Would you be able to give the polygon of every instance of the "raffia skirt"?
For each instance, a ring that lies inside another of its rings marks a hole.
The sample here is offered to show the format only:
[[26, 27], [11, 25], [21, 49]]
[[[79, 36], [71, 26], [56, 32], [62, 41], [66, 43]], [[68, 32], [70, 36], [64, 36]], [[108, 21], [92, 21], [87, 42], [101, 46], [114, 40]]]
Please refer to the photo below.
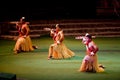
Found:
[[18, 51], [33, 51], [35, 49], [33, 49], [31, 40], [29, 36], [25, 37], [27, 38], [21, 37], [19, 37], [16, 42], [14, 49], [14, 51], [20, 50]]
[[104, 72], [104, 70], [101, 66], [100, 68], [98, 62], [97, 54], [93, 56], [87, 55], [85, 56], [79, 69], [79, 71], [84, 72]]
[[75, 54], [75, 53], [66, 47], [65, 44], [62, 43], [58, 45], [54, 45], [53, 48], [53, 52], [52, 57], [53, 59], [57, 59], [70, 58], [76, 55]]

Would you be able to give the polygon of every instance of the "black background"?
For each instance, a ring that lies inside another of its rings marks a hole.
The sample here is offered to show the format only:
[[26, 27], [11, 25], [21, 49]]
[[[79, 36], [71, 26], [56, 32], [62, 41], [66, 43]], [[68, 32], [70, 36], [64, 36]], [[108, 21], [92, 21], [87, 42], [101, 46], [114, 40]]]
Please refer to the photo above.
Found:
[[75, 0], [69, 1], [63, 0], [65, 1], [58, 0], [54, 1], [48, 0], [44, 0], [34, 1], [36, 0], [28, 1], [19, 1], [15, 0], [17, 1], [5, 1], [0, 3], [0, 21], [10, 21], [19, 20], [19, 18], [23, 16], [27, 17], [28, 20], [32, 20], [49, 19], [78, 19], [95, 18], [96, 16], [96, 1], [94, 0], [81, 0], [77, 1]]

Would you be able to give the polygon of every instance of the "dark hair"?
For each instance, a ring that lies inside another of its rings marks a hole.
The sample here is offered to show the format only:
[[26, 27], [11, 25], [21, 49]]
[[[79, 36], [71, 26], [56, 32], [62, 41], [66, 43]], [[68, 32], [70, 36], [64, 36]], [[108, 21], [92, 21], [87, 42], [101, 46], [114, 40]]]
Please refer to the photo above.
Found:
[[88, 37], [90, 39], [92, 39], [92, 36], [90, 34], [85, 37]]

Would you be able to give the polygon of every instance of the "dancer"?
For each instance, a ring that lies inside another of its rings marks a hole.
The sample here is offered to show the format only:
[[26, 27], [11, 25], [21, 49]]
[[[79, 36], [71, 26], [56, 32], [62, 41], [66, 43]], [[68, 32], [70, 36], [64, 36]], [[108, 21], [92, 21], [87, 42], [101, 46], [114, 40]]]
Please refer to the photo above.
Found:
[[49, 49], [48, 60], [51, 59], [57, 59], [70, 58], [76, 55], [75, 54], [75, 53], [71, 51], [71, 50], [67, 48], [63, 42], [64, 40], [64, 34], [62, 29], [61, 29], [59, 24], [56, 24], [55, 28], [56, 26], [56, 29], [51, 29], [47, 28], [44, 30], [50, 30], [50, 37], [51, 35], [54, 41], [54, 43], [50, 45]]
[[91, 35], [87, 33], [82, 39], [83, 44], [87, 45], [86, 46], [86, 54], [79, 69], [79, 71], [84, 72], [104, 72], [104, 66], [99, 64], [98, 65], [98, 60], [97, 53], [99, 49], [98, 47], [92, 39], [92, 36]]
[[29, 34], [30, 30], [28, 24], [29, 23], [25, 21], [25, 17], [22, 17], [18, 23], [16, 23], [16, 28], [18, 29], [19, 35], [14, 48], [14, 54], [17, 54], [23, 51], [32, 51], [38, 47], [32, 46], [32, 44]]

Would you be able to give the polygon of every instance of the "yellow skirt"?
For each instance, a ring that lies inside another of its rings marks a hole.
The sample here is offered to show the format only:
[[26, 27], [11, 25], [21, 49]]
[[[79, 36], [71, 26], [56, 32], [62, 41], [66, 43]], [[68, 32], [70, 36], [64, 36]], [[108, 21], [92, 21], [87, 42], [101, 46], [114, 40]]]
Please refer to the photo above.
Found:
[[99, 66], [98, 62], [97, 55], [92, 56], [86, 55], [83, 60], [81, 65], [79, 69], [79, 71], [84, 72], [104, 72], [104, 69], [103, 68]]
[[69, 49], [62, 43], [58, 45], [54, 45], [53, 47], [53, 51], [52, 58], [57, 59], [70, 58], [76, 55], [75, 54], [74, 52], [73, 52]]
[[33, 51], [35, 49], [33, 49], [31, 40], [29, 36], [25, 37], [27, 38], [21, 37], [20, 36], [16, 42], [14, 49], [14, 51]]

